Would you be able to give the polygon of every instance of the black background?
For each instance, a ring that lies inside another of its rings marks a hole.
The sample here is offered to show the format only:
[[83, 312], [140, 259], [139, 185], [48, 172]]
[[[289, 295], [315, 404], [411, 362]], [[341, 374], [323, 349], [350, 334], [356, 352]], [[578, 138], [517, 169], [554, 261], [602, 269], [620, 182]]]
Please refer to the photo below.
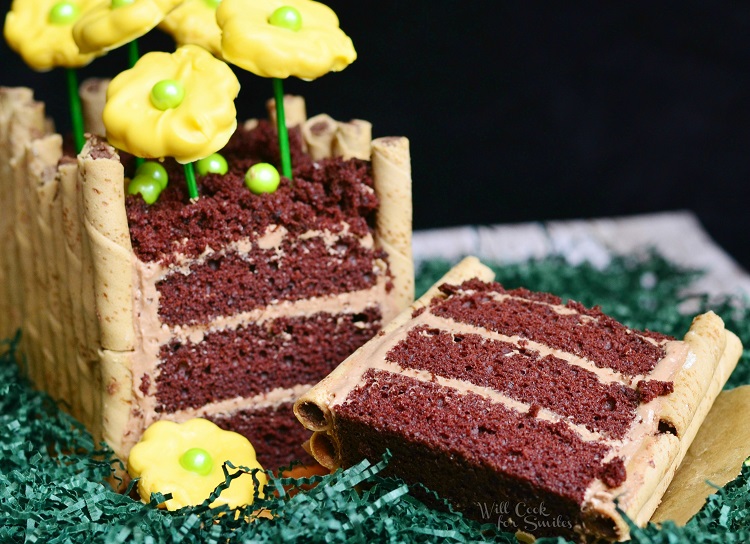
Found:
[[[693, 210], [712, 236], [746, 268], [750, 268], [748, 201], [750, 178], [750, 4], [722, 2], [560, 2], [328, 0], [356, 47], [360, 58], [342, 73], [330, 74], [313, 82], [290, 80], [285, 90], [306, 95], [309, 115], [325, 112], [341, 120], [357, 117], [373, 121], [375, 136], [406, 135], [411, 139], [414, 183], [414, 228], [627, 215], [677, 209]], [[2, 43], [0, 85], [32, 85], [62, 129], [68, 129], [63, 71], [35, 75]], [[243, 85], [237, 103], [240, 119], [264, 115], [264, 102], [271, 94], [271, 82], [236, 70]], [[127, 64], [124, 50], [99, 59], [82, 71], [83, 75], [113, 75]], [[171, 39], [157, 30], [142, 40], [142, 48], [171, 49]], [[10, 1], [1, 0], [4, 13]]]

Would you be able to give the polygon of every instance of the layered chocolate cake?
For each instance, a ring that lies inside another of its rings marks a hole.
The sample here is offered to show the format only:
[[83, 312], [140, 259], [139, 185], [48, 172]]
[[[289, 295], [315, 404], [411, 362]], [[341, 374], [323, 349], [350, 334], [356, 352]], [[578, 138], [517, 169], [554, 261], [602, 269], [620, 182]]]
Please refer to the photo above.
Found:
[[300, 421], [314, 433], [309, 446], [318, 461], [329, 468], [348, 467], [365, 458], [376, 460], [390, 450], [389, 471], [410, 482], [426, 484], [470, 517], [505, 528], [540, 535], [618, 538], [627, 536], [627, 526], [616, 510], [618, 506], [639, 525], [648, 521], [703, 420], [740, 356], [742, 345], [713, 312], [696, 317], [683, 342], [654, 332], [632, 330], [599, 311], [552, 295], [520, 289], [507, 290], [492, 281], [492, 272], [473, 258], [462, 262], [412, 306], [299, 400], [294, 407]]
[[411, 302], [413, 287], [410, 252], [410, 180], [408, 142], [403, 138], [370, 139], [369, 123], [338, 123], [325, 115], [306, 120], [291, 106], [289, 118], [294, 175], [272, 193], [254, 194], [245, 187], [244, 174], [253, 163], [279, 163], [275, 126], [265, 121], [252, 121], [240, 128], [221, 152], [229, 164], [229, 173], [198, 176], [199, 199], [190, 202], [180, 165], [165, 160], [170, 182], [156, 203], [148, 206], [140, 195], [126, 195], [125, 186], [133, 167], [102, 139], [92, 136], [77, 159], [63, 156], [61, 137], [47, 133], [42, 109], [24, 92], [5, 90], [0, 93], [3, 147], [14, 154], [3, 158], [3, 187], [14, 185], [18, 196], [11, 236], [21, 265], [9, 284], [20, 285], [16, 310], [21, 322], [3, 325], [23, 327], [30, 374], [38, 385], [69, 404], [71, 412], [124, 458], [148, 424], [162, 418], [180, 422], [200, 415], [250, 438], [264, 467], [275, 468], [306, 456], [301, 446], [310, 435], [295, 420], [291, 404]]

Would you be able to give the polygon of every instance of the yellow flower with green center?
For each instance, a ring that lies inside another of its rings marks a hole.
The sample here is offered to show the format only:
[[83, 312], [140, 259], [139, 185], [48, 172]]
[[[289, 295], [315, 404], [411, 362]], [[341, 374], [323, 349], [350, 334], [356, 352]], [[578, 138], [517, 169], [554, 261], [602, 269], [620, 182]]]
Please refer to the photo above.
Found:
[[351, 39], [339, 27], [339, 22], [335, 13], [325, 5], [309, 0], [222, 0], [216, 12], [217, 23], [222, 30], [222, 55], [224, 59], [259, 76], [283, 79], [293, 76], [306, 80], [316, 79], [329, 72], [342, 70], [357, 58]]
[[91, 53], [81, 53], [73, 39], [72, 28], [78, 19], [102, 0], [14, 0], [6, 17], [4, 27], [4, 35], [10, 47], [17, 52], [32, 69], [39, 71], [48, 71], [55, 67], [74, 68], [85, 66], [97, 56]]
[[160, 29], [170, 34], [175, 40], [178, 46], [189, 44], [200, 45], [216, 56], [221, 57], [221, 31], [216, 21], [216, 9], [221, 0], [186, 0], [171, 12], [159, 25]]
[[102, 54], [107, 51], [120, 47], [142, 36], [158, 25], [170, 11], [180, 4], [183, 0], [98, 0], [97, 5], [78, 20], [73, 28], [73, 36], [81, 52]]
[[115, 147], [142, 158], [161, 158], [169, 156], [184, 164], [204, 158], [224, 147], [237, 126], [234, 100], [239, 92], [240, 85], [232, 70], [224, 63], [199, 46], [187, 45], [179, 48], [173, 53], [153, 52], [144, 55], [133, 68], [118, 75], [109, 84], [103, 118], [109, 142]]
[[[187, 506], [202, 504], [218, 486], [225, 481], [222, 466], [225, 461], [229, 461], [236, 467], [261, 468], [256, 459], [255, 450], [246, 438], [236, 433], [223, 430], [208, 420], [197, 418], [181, 424], [168, 421], [158, 421], [150, 426], [129, 454], [128, 471], [132, 478], [140, 477], [138, 491], [143, 501], [148, 502], [152, 493], [172, 494], [172, 498], [164, 503], [167, 509], [174, 510]], [[210, 506], [215, 507], [225, 504], [233, 508], [253, 503], [255, 489], [252, 475], [244, 474], [233, 481]], [[258, 472], [256, 477], [262, 488], [267, 482], [266, 474]], [[230, 473], [237, 472], [229, 468]]]

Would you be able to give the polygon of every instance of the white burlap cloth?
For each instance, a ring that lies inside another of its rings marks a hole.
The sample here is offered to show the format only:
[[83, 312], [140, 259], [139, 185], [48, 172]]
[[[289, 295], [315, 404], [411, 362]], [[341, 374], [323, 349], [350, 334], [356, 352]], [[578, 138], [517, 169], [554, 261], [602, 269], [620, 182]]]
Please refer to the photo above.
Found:
[[705, 271], [704, 275], [690, 286], [690, 292], [713, 295], [732, 294], [750, 297], [750, 275], [713, 241], [692, 212], [678, 211], [618, 218], [542, 222], [485, 226], [468, 226], [418, 231], [413, 236], [414, 258], [418, 265], [423, 260], [439, 258], [455, 260], [465, 255], [475, 255], [484, 260], [503, 264], [543, 258], [550, 255], [560, 255], [573, 265], [588, 261], [598, 267], [605, 267], [613, 255], [646, 255], [651, 248], [675, 264]]

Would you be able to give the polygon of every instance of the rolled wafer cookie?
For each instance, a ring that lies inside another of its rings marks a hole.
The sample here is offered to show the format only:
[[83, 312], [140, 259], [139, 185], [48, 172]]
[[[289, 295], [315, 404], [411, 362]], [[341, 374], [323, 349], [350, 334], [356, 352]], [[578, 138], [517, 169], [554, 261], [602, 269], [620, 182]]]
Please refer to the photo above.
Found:
[[411, 186], [411, 165], [408, 139], [403, 137], [376, 138], [372, 143], [372, 164], [374, 187], [380, 204], [376, 221], [376, 244], [387, 252], [392, 272], [394, 288], [399, 309], [407, 307], [414, 300], [414, 270], [411, 243], [412, 221]]
[[308, 153], [313, 160], [321, 160], [332, 156], [333, 142], [338, 126], [337, 122], [327, 114], [319, 114], [311, 118], [301, 125], [301, 129], [304, 141], [306, 142]]
[[10, 162], [13, 179], [14, 234], [19, 266], [15, 270], [14, 285], [20, 288], [18, 293], [10, 293], [13, 304], [20, 304], [22, 324], [25, 333], [21, 338], [21, 350], [27, 357], [29, 375], [37, 387], [46, 388], [46, 377], [45, 369], [49, 362], [49, 352], [45, 353], [45, 349], [41, 341], [47, 327], [43, 313], [44, 309], [41, 299], [44, 294], [38, 288], [38, 274], [34, 256], [39, 250], [38, 235], [34, 201], [31, 197], [31, 190], [29, 174], [29, 160], [33, 160], [33, 155], [27, 160], [29, 148], [34, 140], [44, 135], [47, 125], [44, 114], [44, 106], [40, 102], [23, 102], [17, 104], [9, 125]]
[[84, 118], [84, 123], [85, 131], [91, 134], [102, 136], [106, 136], [106, 130], [102, 118], [102, 114], [106, 101], [106, 94], [110, 79], [100, 78], [88, 78], [82, 82], [79, 88], [79, 94], [81, 99]]
[[[307, 119], [306, 106], [304, 98], [296, 95], [284, 95], [284, 111], [285, 123], [288, 128], [299, 126], [305, 123]], [[276, 126], [277, 121], [275, 99], [272, 98], [266, 101], [266, 107], [270, 121]]]
[[[656, 488], [649, 500], [644, 503], [638, 512], [627, 512], [641, 526], [650, 520], [686, 455], [689, 448], [693, 443], [703, 423], [737, 364], [743, 349], [741, 342], [735, 334], [725, 329], [723, 321], [713, 311], [696, 317], [684, 339], [696, 360], [689, 359], [693, 367], [701, 364], [714, 367], [714, 371], [707, 381], [707, 385], [698, 384], [695, 380], [699, 373], [684, 369], [676, 376], [674, 393], [666, 397], [664, 404], [674, 410], [675, 405], [682, 405], [685, 412], [692, 413], [689, 423], [682, 431], [676, 431], [679, 439], [679, 451], [669, 464], [665, 477]], [[691, 400], [684, 392], [692, 390], [696, 396]], [[715, 348], [725, 346], [720, 351]], [[666, 418], [661, 420], [667, 422]]]
[[371, 160], [372, 130], [372, 125], [367, 121], [357, 119], [347, 122], [338, 122], [326, 114], [319, 114], [307, 120], [301, 127], [303, 138], [307, 146], [307, 152], [314, 161], [332, 157], [341, 157], [345, 159], [356, 158], [364, 160]]
[[[723, 321], [712, 311], [695, 317], [683, 340], [689, 349], [683, 365], [673, 377], [674, 391], [662, 399], [658, 422], [663, 431], [644, 440], [644, 444], [625, 467], [628, 474], [639, 476], [643, 481], [639, 486], [627, 481], [621, 487], [607, 491], [612, 500], [595, 504], [592, 511], [616, 521], [618, 534], [623, 537], [628, 534], [627, 526], [614, 508], [614, 496], [618, 501], [618, 506], [640, 527], [649, 521], [660, 502], [712, 405], [735, 367], [742, 352], [742, 345], [736, 335], [725, 329]], [[683, 411], [678, 428], [674, 426], [674, 415], [679, 410]]]
[[[80, 412], [80, 403], [76, 392], [78, 381], [76, 362], [77, 353], [76, 322], [80, 319], [79, 314], [73, 314], [73, 305], [71, 297], [70, 286], [72, 280], [68, 268], [68, 260], [65, 236], [65, 224], [63, 210], [63, 170], [70, 170], [72, 159], [68, 158], [59, 164], [55, 174], [56, 180], [56, 192], [50, 203], [51, 210], [50, 219], [54, 249], [54, 266], [58, 280], [60, 308], [59, 322], [62, 327], [63, 353], [58, 363], [60, 372], [65, 373], [68, 386], [68, 392], [62, 394], [62, 398], [66, 399], [70, 412], [74, 415]], [[74, 171], [73, 178], [78, 177]]]
[[126, 459], [129, 451], [139, 438], [137, 433], [128, 431], [133, 403], [132, 352], [119, 352], [108, 350], [103, 350], [100, 354], [102, 381], [103, 388], [102, 393], [101, 436], [112, 448], [116, 455], [122, 459]]
[[744, 461], [750, 456], [750, 426], [737, 424], [750, 419], [750, 384], [733, 389], [722, 391], [717, 398], [697, 434], [675, 476], [650, 521], [657, 523], [671, 521], [683, 526], [703, 507], [707, 498], [739, 475]]
[[356, 158], [363, 160], [371, 160], [372, 123], [366, 121], [356, 119], [348, 122], [339, 122], [332, 143], [332, 155], [346, 159]]
[[468, 516], [486, 521], [487, 504], [522, 504], [549, 522], [534, 523], [514, 509], [499, 514], [503, 526], [538, 536], [557, 535], [581, 539], [627, 539], [628, 528], [616, 508], [643, 525], [653, 513], [702, 422], [738, 360], [742, 349], [737, 336], [726, 330], [720, 318], [711, 312], [696, 317], [683, 341], [630, 329], [598, 311], [542, 293], [506, 289], [486, 281], [487, 275], [461, 283], [468, 276], [457, 272], [458, 280], [442, 281], [305, 395], [294, 405], [297, 417], [313, 434], [308, 447], [318, 461], [329, 468], [348, 467], [364, 458], [377, 459], [389, 449], [393, 455], [387, 470], [411, 482], [420, 482], [445, 497]]
[[129, 270], [134, 260], [125, 208], [123, 204], [125, 187], [123, 167], [114, 149], [96, 137], [91, 137], [79, 156], [79, 177], [81, 189], [83, 221], [89, 241], [94, 262], [96, 307], [100, 325], [101, 348], [117, 351], [128, 351], [134, 349], [134, 325], [132, 309], [132, 275], [122, 272]]
[[28, 201], [32, 224], [33, 257], [39, 316], [40, 343], [44, 359], [46, 391], [55, 398], [68, 398], [70, 388], [67, 382], [67, 374], [64, 370], [64, 342], [62, 324], [60, 320], [60, 280], [56, 270], [50, 206], [57, 192], [57, 183], [56, 174], [58, 162], [62, 156], [62, 138], [55, 133], [32, 141], [29, 145], [26, 158], [27, 162]]
[[[80, 234], [80, 263], [81, 282], [80, 286], [81, 310], [84, 324], [85, 342], [77, 359], [78, 372], [81, 379], [79, 393], [82, 411], [82, 419], [96, 439], [102, 435], [102, 371], [100, 359], [100, 351], [104, 344], [104, 331], [115, 345], [126, 345], [132, 338], [125, 324], [124, 334], [118, 338], [118, 326], [122, 325], [123, 316], [115, 313], [121, 305], [125, 290], [123, 286], [129, 281], [129, 267], [120, 269], [119, 274], [112, 269], [123, 263], [115, 261], [118, 254], [117, 243], [107, 239], [108, 234], [118, 241], [122, 241], [122, 221], [124, 213], [116, 198], [118, 181], [124, 187], [122, 167], [112, 159], [113, 149], [96, 137], [91, 137], [77, 159], [74, 211]], [[110, 279], [112, 275], [113, 298], [109, 298]], [[112, 217], [108, 217], [107, 204], [112, 206]]]
[[0, 250], [6, 258], [0, 260], [0, 337], [5, 338], [12, 337], [21, 325], [21, 314], [22, 302], [19, 298], [22, 292], [20, 285], [21, 278], [18, 269], [18, 259], [15, 236], [15, 180], [11, 164], [15, 149], [11, 141], [11, 126], [17, 111], [21, 109], [23, 104], [33, 103], [33, 92], [27, 88], [14, 88], [0, 87], [0, 190], [4, 198], [4, 209], [0, 217]]
[[[62, 235], [64, 246], [66, 280], [65, 284], [71, 315], [67, 323], [73, 338], [73, 358], [68, 360], [68, 369], [73, 387], [70, 402], [72, 414], [84, 423], [90, 422], [94, 416], [91, 394], [91, 365], [87, 362], [93, 360], [94, 356], [90, 348], [90, 342], [98, 342], [98, 328], [90, 329], [96, 325], [93, 295], [87, 296], [87, 291], [93, 291], [93, 286], [84, 282], [83, 245], [84, 247], [83, 228], [79, 217], [78, 170], [77, 161], [69, 157], [63, 160], [58, 169], [60, 184]], [[90, 308], [83, 301], [91, 300]]]

